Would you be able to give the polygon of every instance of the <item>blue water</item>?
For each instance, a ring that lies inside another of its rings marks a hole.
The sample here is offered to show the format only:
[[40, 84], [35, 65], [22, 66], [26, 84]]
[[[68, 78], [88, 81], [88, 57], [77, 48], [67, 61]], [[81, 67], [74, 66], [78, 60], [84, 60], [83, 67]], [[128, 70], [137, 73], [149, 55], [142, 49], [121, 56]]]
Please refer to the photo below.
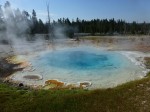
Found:
[[122, 63], [123, 59], [121, 55], [116, 53], [108, 52], [107, 53], [103, 51], [102, 53], [102, 51], [97, 54], [88, 52], [89, 51], [80, 51], [76, 50], [78, 51], [57, 51], [48, 53], [36, 59], [36, 64], [38, 64], [42, 66], [56, 67], [66, 69], [83, 70], [102, 69], [115, 69], [122, 66]]

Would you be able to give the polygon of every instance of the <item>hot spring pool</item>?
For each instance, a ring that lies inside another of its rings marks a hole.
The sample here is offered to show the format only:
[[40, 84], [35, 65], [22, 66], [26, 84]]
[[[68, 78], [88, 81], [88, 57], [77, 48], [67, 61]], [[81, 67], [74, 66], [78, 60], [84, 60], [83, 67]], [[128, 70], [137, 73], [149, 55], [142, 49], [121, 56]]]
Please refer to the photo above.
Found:
[[[35, 71], [28, 71], [20, 73], [18, 73], [14, 76], [19, 80], [21, 80], [27, 83], [31, 83], [35, 84], [35, 83], [39, 84], [43, 84], [46, 80], [51, 79], [57, 79], [64, 82], [71, 83], [75, 83], [85, 81], [90, 81], [92, 84], [91, 88], [100, 88], [113, 87], [124, 82], [136, 79], [143, 75], [142, 68], [141, 68], [133, 63], [127, 58], [118, 51], [106, 51], [91, 47], [77, 47], [73, 48], [68, 48], [51, 51], [46, 51], [38, 54], [38, 55], [28, 58], [28, 61], [30, 61]], [[26, 80], [23, 78], [21, 78], [25, 75], [29, 75], [27, 74], [39, 74], [43, 76], [43, 80], [35, 81], [30, 80]]]

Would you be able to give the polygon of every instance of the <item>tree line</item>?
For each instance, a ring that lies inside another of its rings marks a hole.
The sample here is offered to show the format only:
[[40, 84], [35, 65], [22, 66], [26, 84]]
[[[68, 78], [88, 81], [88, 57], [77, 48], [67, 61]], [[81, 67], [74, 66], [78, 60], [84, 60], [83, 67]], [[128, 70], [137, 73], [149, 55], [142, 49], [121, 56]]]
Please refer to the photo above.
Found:
[[[17, 9], [15, 10], [11, 8], [11, 5], [7, 0], [3, 7], [1, 5], [0, 8], [0, 31], [5, 31], [10, 28], [7, 26], [12, 27], [12, 28], [15, 33], [15, 30], [17, 35], [21, 35], [22, 33], [34, 35], [35, 34], [49, 34], [49, 32], [53, 32], [54, 31], [56, 27], [61, 27], [64, 29], [63, 32], [65, 35], [71, 38], [74, 37], [74, 34], [84, 33], [85, 34], [87, 33], [91, 35], [112, 35], [135, 34], [139, 34], [148, 35], [150, 32], [150, 23], [142, 22], [144, 23], [138, 23], [135, 21], [134, 21], [131, 23], [129, 23], [124, 20], [115, 20], [114, 18], [110, 19], [99, 19], [85, 20], [81, 20], [78, 18], [75, 19], [77, 20], [71, 20], [70, 22], [69, 18], [59, 18], [61, 19], [51, 21], [51, 23], [47, 22], [43, 22], [42, 20], [37, 18], [37, 15], [35, 10], [33, 8], [32, 14], [30, 14], [26, 11], [20, 11], [20, 9]], [[51, 26], [50, 28], [49, 30], [49, 25]]]
[[[88, 33], [92, 35], [117, 35], [121, 34], [119, 35], [126, 34], [141, 34], [146, 35], [150, 34], [150, 23], [142, 22], [144, 23], [138, 23], [135, 21], [134, 21], [131, 23], [129, 23], [124, 20], [115, 20], [114, 18], [112, 19], [101, 19], [85, 20], [80, 20], [78, 17], [76, 20], [72, 20], [71, 23], [68, 18], [64, 19], [66, 18], [60, 18], [62, 19], [58, 19], [57, 23], [61, 24], [65, 24], [66, 25], [74, 28], [76, 33]], [[77, 29], [79, 30], [76, 30]]]

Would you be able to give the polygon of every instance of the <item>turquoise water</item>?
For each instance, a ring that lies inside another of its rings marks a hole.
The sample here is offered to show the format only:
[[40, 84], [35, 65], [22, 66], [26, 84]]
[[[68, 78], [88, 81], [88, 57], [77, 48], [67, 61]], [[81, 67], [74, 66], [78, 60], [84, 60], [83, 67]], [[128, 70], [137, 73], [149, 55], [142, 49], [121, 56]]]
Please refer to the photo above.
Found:
[[35, 64], [38, 65], [48, 67], [55, 67], [63, 69], [76, 70], [82, 71], [91, 70], [95, 70], [97, 69], [102, 71], [104, 70], [117, 69], [126, 65], [127, 64], [122, 55], [114, 52], [110, 52], [100, 51], [97, 53], [92, 53], [88, 51], [80, 50], [76, 49], [78, 50], [72, 51], [57, 51], [46, 53], [46, 54], [39, 57], [33, 60], [37, 63]]
[[[142, 71], [143, 69], [133, 63], [127, 58], [118, 51], [109, 51], [103, 50], [93, 47], [76, 47], [74, 48], [65, 48], [49, 51], [40, 52], [40, 53], [35, 56], [30, 56], [32, 57], [27, 60], [32, 63], [32, 65], [35, 70], [31, 72], [32, 71], [28, 71], [21, 73], [17, 73], [19, 74], [15, 76], [20, 80], [24, 80], [22, 81], [34, 84], [44, 84], [45, 81], [51, 79], [57, 79], [64, 82], [69, 83], [75, 83], [85, 81], [90, 81], [92, 84], [91, 89], [96, 88], [104, 88], [117, 86], [119, 84], [124, 83], [128, 81], [137, 79], [143, 75]], [[43, 76], [43, 80], [35, 82], [33, 82], [29, 80], [25, 80], [22, 78], [24, 75], [28, 75], [29, 74], [38, 74]]]

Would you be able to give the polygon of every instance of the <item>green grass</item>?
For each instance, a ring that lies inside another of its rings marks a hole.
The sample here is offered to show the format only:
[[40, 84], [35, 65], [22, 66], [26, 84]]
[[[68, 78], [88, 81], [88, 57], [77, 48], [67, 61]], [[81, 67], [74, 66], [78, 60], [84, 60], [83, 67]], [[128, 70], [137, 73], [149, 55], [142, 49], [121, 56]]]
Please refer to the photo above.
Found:
[[150, 109], [150, 77], [143, 78], [145, 79], [130, 82], [111, 89], [102, 89], [90, 91], [84, 90], [23, 90], [8, 86], [4, 84], [0, 84], [0, 112], [148, 112]]

